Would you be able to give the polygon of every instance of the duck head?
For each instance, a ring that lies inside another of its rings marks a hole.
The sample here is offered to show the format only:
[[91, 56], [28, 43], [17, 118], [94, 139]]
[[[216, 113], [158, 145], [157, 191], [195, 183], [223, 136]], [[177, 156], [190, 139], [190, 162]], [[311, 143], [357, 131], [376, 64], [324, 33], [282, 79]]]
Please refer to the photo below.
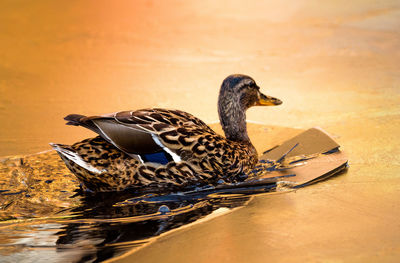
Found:
[[282, 104], [282, 101], [273, 97], [265, 95], [259, 91], [260, 89], [252, 78], [248, 76], [239, 74], [235, 74], [227, 77], [222, 83], [218, 99], [218, 111], [221, 124], [227, 139], [237, 141], [246, 141], [250, 142], [247, 132], [246, 121], [246, 110], [253, 106], [273, 106]]

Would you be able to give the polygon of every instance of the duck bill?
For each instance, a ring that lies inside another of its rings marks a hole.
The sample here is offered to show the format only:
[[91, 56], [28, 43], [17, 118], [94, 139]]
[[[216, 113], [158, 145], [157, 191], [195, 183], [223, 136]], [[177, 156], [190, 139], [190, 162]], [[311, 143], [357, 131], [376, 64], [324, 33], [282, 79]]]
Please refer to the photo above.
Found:
[[258, 106], [274, 106], [282, 104], [282, 101], [276, 98], [262, 94], [261, 92], [258, 100], [255, 105]]

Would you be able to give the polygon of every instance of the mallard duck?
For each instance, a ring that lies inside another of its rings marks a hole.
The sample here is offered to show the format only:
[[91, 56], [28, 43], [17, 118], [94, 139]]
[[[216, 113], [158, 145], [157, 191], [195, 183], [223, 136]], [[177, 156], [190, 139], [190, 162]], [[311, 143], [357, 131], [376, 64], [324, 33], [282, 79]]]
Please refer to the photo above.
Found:
[[258, 155], [248, 136], [246, 124], [246, 110], [253, 106], [261, 106], [278, 105], [282, 103], [279, 99], [262, 94], [255, 81], [250, 76], [235, 74], [227, 77], [223, 82], [220, 89], [218, 101], [218, 113], [225, 137], [217, 134], [201, 120], [188, 113], [182, 111], [157, 108], [144, 109], [133, 111], [123, 111], [104, 115], [87, 117], [82, 115], [72, 114], [65, 117], [66, 124], [85, 127], [97, 133], [97, 137], [83, 140], [72, 145], [50, 144], [58, 153], [67, 166], [79, 179], [84, 190], [97, 192], [114, 191], [119, 191], [130, 188], [173, 190], [210, 184], [215, 184], [222, 179], [226, 182], [236, 182], [245, 179], [246, 175], [256, 164], [258, 160]]

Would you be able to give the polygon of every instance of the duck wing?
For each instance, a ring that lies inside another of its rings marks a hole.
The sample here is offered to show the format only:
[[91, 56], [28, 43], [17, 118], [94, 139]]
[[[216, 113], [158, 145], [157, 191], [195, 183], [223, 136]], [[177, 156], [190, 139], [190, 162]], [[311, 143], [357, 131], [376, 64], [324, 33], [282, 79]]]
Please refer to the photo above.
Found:
[[182, 145], [184, 146], [192, 143], [195, 139], [190, 137], [197, 137], [202, 133], [215, 133], [204, 122], [190, 114], [179, 110], [153, 109], [143, 109], [135, 111], [124, 111], [98, 116], [87, 117], [82, 115], [72, 114], [65, 117], [68, 125], [82, 126], [91, 130], [97, 133], [103, 138], [124, 152], [131, 154], [143, 154], [154, 153], [167, 150], [165, 147], [178, 150]]

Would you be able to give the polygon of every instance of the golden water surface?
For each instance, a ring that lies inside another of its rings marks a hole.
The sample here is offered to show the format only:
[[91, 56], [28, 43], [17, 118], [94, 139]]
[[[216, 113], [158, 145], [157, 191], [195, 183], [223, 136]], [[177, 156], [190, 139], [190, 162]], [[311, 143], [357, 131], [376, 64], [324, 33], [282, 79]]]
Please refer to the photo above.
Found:
[[331, 133], [349, 156], [350, 168], [347, 174], [291, 193], [255, 197], [247, 206], [232, 213], [172, 233], [120, 260], [140, 262], [212, 262], [397, 262], [400, 257], [400, 45], [400, 5], [398, 1], [252, 1], [100, 1], [21, 1], [5, 0], [0, 2], [0, 156], [23, 155], [49, 150], [48, 142], [70, 143], [93, 135], [85, 129], [65, 126], [62, 118], [69, 113], [94, 114], [147, 107], [165, 107], [185, 110], [208, 122], [218, 121], [216, 106], [219, 85], [226, 76], [233, 73], [243, 73], [252, 76], [265, 93], [282, 99], [284, 103], [279, 107], [249, 109], [248, 119], [265, 124], [265, 137], [279, 125], [282, 132], [278, 140], [283, 140], [294, 128], [303, 130], [317, 125]]

